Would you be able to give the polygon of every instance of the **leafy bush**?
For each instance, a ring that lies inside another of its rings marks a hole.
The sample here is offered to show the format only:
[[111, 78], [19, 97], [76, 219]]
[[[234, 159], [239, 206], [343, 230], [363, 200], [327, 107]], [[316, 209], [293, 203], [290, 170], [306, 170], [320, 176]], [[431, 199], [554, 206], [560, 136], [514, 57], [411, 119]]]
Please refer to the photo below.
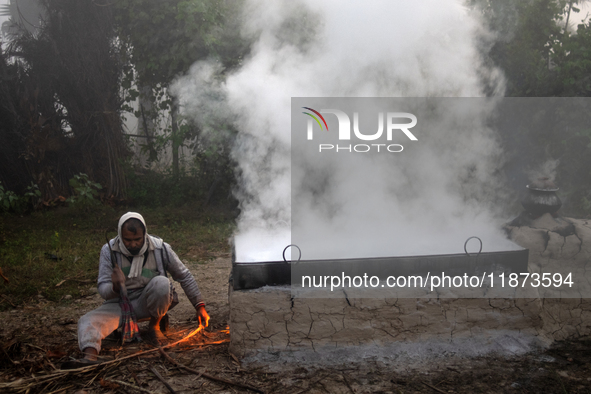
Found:
[[34, 210], [36, 206], [37, 206], [41, 198], [41, 192], [39, 189], [38, 185], [31, 182], [31, 185], [27, 187], [26, 191], [24, 195], [24, 198]]
[[75, 193], [66, 200], [70, 204], [84, 208], [89, 208], [99, 204], [98, 195], [98, 190], [102, 189], [102, 186], [98, 183], [94, 182], [89, 179], [88, 175], [84, 173], [80, 173], [69, 180], [69, 183]]
[[24, 196], [19, 196], [14, 191], [6, 190], [0, 182], [0, 211], [5, 212], [11, 212], [21, 214], [29, 210], [33, 210], [38, 204], [41, 196], [41, 192], [36, 184], [35, 185], [32, 181], [30, 186], [27, 187]]
[[3, 212], [7, 212], [11, 211], [16, 212], [20, 211], [20, 208], [22, 204], [21, 198], [14, 192], [9, 190], [5, 190], [3, 186], [0, 181], [0, 208]]

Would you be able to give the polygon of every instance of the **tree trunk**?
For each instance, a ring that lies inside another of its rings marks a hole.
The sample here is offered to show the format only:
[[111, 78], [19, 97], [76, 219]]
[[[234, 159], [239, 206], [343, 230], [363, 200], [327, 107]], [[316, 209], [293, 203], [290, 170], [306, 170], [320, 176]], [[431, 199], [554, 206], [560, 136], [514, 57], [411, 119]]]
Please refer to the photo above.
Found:
[[158, 153], [155, 147], [153, 138], [156, 134], [156, 125], [154, 120], [156, 116], [153, 103], [154, 100], [152, 87], [145, 85], [140, 88], [139, 103], [140, 116], [139, 121], [139, 129], [143, 132], [146, 137], [146, 144], [148, 152], [148, 162], [153, 162], [158, 160]]
[[572, 0], [568, 2], [568, 9], [567, 16], [565, 24], [564, 31], [563, 35], [567, 33], [568, 25], [572, 8], [573, 4], [574, 1]]
[[177, 115], [178, 109], [175, 103], [171, 107], [171, 115], [172, 131], [171, 135], [172, 149], [172, 170], [174, 179], [179, 179], [180, 172], [179, 165], [179, 159], [180, 137], [178, 133]]

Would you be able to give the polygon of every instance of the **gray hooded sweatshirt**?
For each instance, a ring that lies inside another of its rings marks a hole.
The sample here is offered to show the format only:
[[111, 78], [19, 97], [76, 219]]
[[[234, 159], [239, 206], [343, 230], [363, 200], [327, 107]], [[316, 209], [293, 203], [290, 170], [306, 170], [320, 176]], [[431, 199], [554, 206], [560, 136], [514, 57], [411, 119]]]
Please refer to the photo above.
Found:
[[[147, 235], [149, 243], [147, 263], [153, 264], [154, 274], [165, 276], [169, 273], [174, 280], [179, 282], [185, 293], [192, 304], [196, 308], [205, 304], [197, 284], [193, 276], [169, 245], [157, 237]], [[108, 302], [114, 302], [118, 299], [119, 295], [112, 290], [112, 285], [111, 276], [113, 271], [109, 247], [106, 243], [101, 250], [99, 266], [98, 285], [98, 293]], [[129, 267], [130, 263], [127, 258], [123, 256], [119, 248], [118, 236], [109, 241], [119, 268]], [[145, 286], [147, 282], [142, 283], [141, 279], [147, 280], [144, 278], [130, 278], [126, 276], [126, 286], [129, 292], [130, 298], [134, 298], [133, 293], [137, 292]]]

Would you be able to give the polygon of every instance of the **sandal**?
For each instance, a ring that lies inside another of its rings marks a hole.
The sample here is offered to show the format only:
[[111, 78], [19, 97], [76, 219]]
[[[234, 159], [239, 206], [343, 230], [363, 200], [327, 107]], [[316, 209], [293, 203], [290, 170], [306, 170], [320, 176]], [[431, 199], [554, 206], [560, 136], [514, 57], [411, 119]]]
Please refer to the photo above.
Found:
[[61, 364], [61, 370], [68, 369], [74, 369], [81, 368], [93, 365], [97, 365], [107, 361], [111, 361], [113, 359], [98, 356], [97, 360], [91, 360], [83, 358], [84, 359], [76, 359], [67, 361]]

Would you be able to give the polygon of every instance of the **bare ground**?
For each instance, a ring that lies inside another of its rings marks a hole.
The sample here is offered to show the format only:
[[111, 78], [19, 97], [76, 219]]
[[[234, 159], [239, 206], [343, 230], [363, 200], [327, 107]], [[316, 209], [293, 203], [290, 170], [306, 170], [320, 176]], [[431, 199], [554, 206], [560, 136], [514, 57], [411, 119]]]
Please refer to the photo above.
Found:
[[[93, 284], [81, 283], [85, 297], [53, 303], [41, 298], [26, 306], [0, 313], [0, 392], [59, 393], [137, 393], [142, 392], [165, 393], [170, 392], [152, 370], [158, 372], [175, 393], [230, 393], [255, 392], [295, 394], [300, 393], [575, 393], [591, 393], [591, 340], [558, 343], [544, 352], [511, 358], [494, 356], [471, 359], [450, 359], [413, 369], [401, 366], [395, 370], [373, 361], [358, 364], [323, 368], [289, 364], [279, 373], [276, 366], [266, 368], [243, 365], [228, 352], [229, 331], [227, 323], [229, 312], [227, 297], [227, 282], [231, 265], [229, 255], [220, 255], [206, 264], [186, 262], [198, 281], [212, 319], [207, 330], [165, 350], [174, 362], [166, 359], [148, 344], [128, 344], [121, 346], [116, 341], [105, 341], [103, 354], [114, 360], [129, 356], [133, 357], [89, 369], [64, 373], [59, 370], [60, 363], [80, 356], [76, 336], [76, 322], [79, 317], [102, 302]], [[180, 340], [197, 327], [192, 307], [180, 290], [181, 302], [171, 313], [171, 329], [168, 335], [171, 341]], [[176, 362], [205, 375], [200, 375], [177, 367]]]

